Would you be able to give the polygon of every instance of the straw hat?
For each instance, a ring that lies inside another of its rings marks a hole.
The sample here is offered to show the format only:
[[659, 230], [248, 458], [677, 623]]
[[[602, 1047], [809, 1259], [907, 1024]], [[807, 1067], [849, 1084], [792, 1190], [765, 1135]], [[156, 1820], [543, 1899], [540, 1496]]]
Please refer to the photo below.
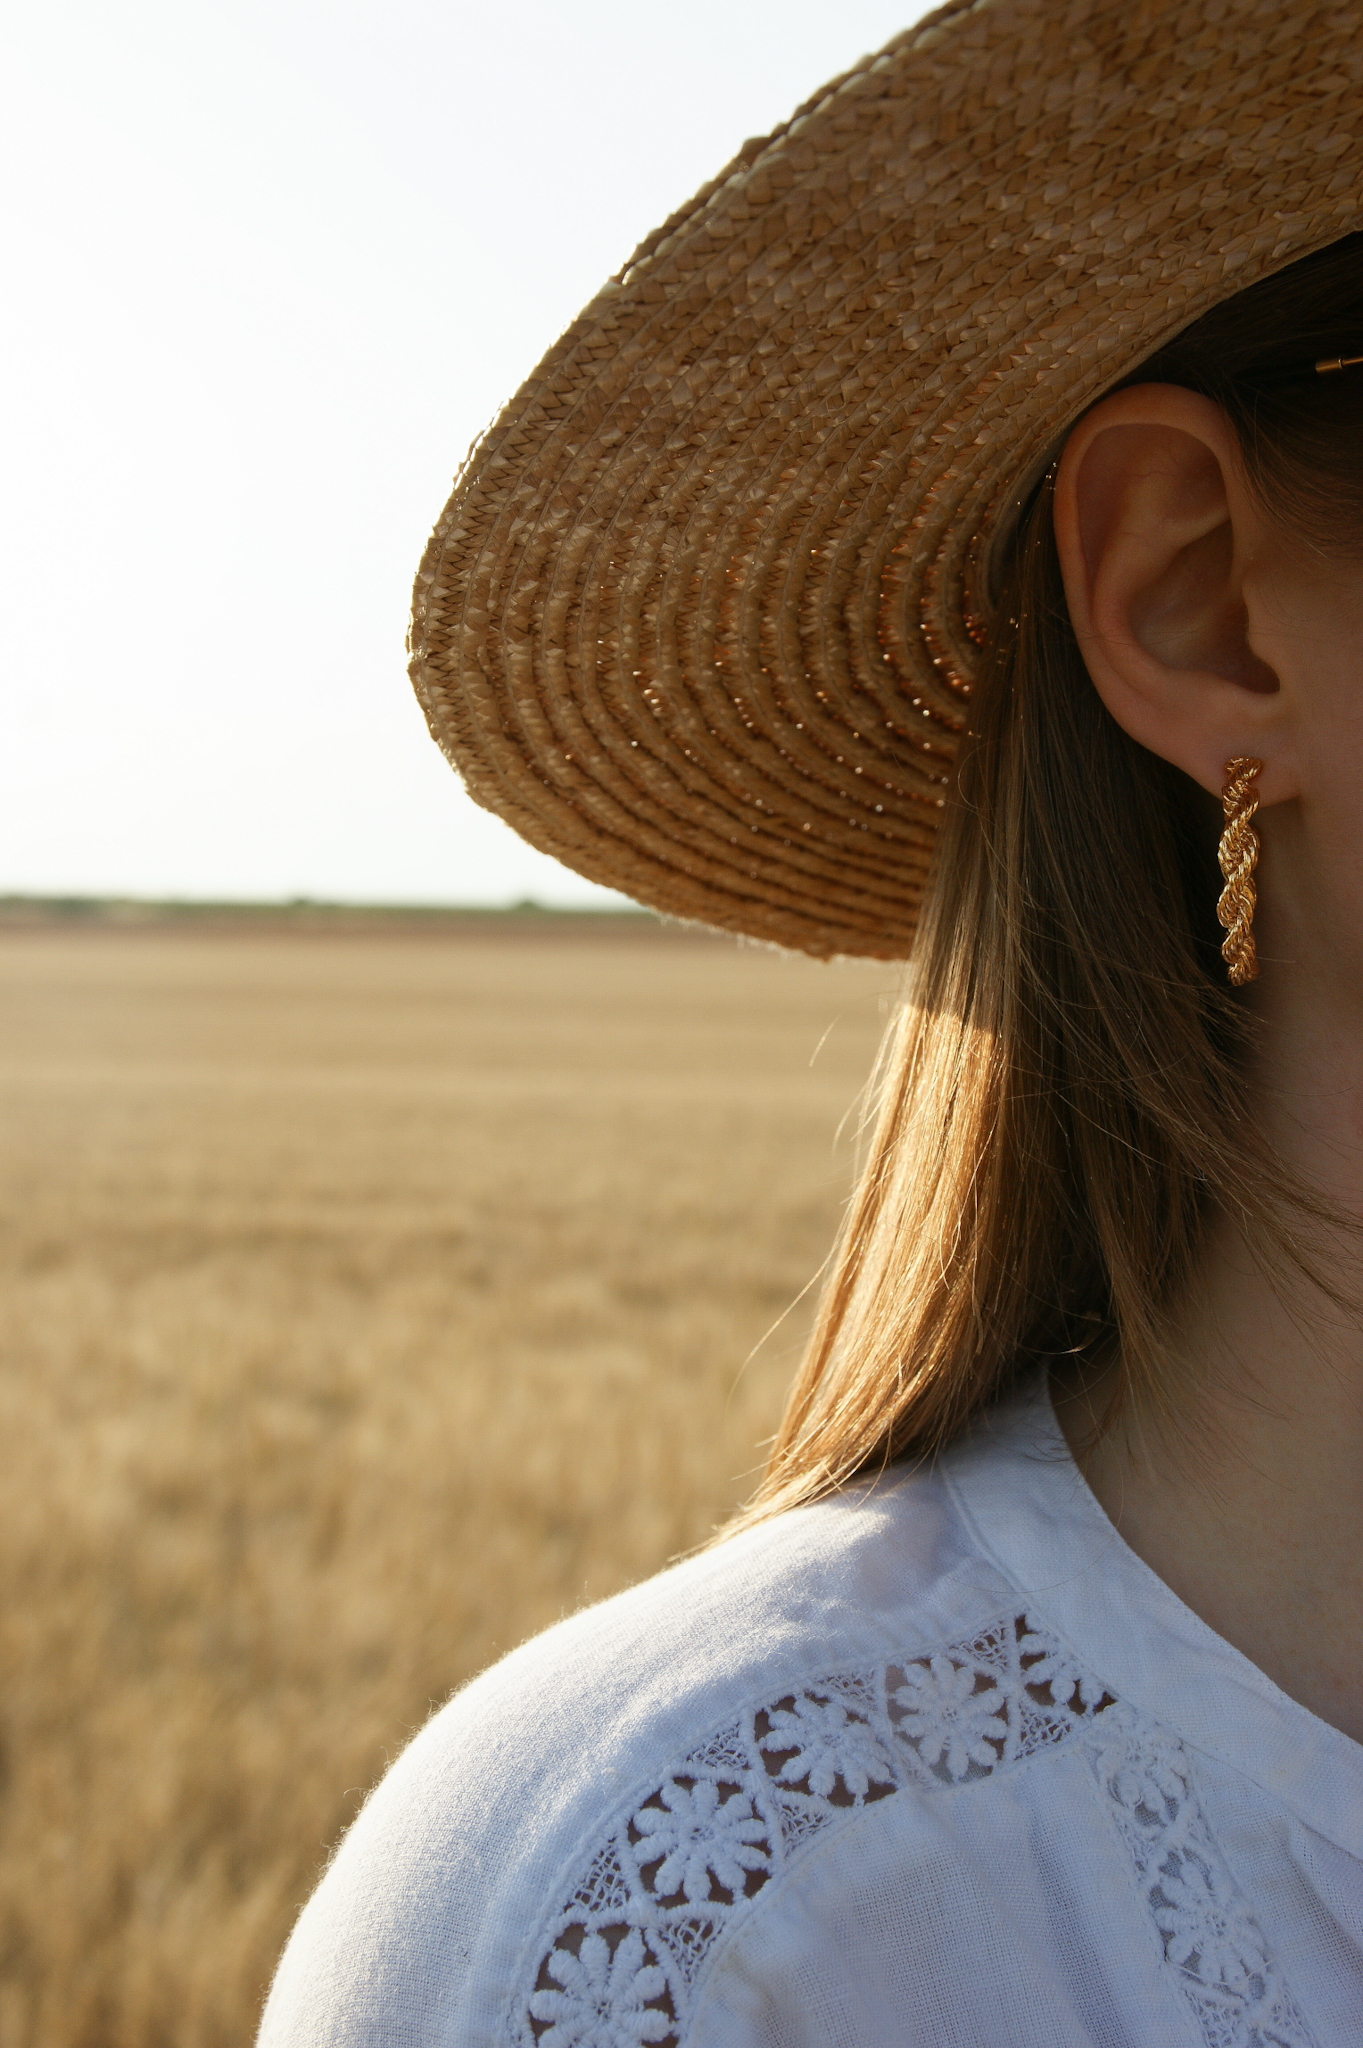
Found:
[[1100, 394], [1211, 304], [1360, 225], [1363, 43], [1353, 5], [1288, 0], [956, 0], [822, 91], [771, 137], [747, 143], [729, 166], [642, 245], [555, 346], [469, 455], [415, 583], [411, 674], [432, 731], [475, 799], [571, 868], [668, 913], [810, 952], [899, 957], [908, 949], [989, 610], [997, 545], [1070, 422]]

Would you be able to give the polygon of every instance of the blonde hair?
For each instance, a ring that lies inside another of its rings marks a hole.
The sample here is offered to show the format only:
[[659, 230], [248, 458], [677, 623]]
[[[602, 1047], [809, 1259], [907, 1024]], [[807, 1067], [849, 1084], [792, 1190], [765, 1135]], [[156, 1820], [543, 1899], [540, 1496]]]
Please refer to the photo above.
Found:
[[[869, 1468], [938, 1452], [1025, 1372], [1046, 1361], [1113, 1355], [1121, 1364], [1120, 1391], [1162, 1398], [1164, 1313], [1190, 1274], [1211, 1210], [1235, 1214], [1258, 1249], [1310, 1270], [1292, 1221], [1323, 1213], [1259, 1143], [1247, 1117], [1242, 1074], [1249, 1019], [1226, 985], [1215, 915], [1218, 806], [1184, 777], [1133, 742], [1107, 714], [1089, 680], [1067, 616], [1046, 478], [1017, 531], [984, 667], [902, 1003], [887, 1036], [873, 1085], [867, 1154], [826, 1279], [815, 1328], [749, 1519], [819, 1496]], [[1363, 236], [1353, 236], [1215, 309], [1144, 365], [1139, 380], [1182, 383], [1217, 398], [1237, 427], [1251, 481], [1268, 505], [1321, 547], [1363, 530], [1363, 378], [1312, 379], [1315, 357], [1363, 351]]]

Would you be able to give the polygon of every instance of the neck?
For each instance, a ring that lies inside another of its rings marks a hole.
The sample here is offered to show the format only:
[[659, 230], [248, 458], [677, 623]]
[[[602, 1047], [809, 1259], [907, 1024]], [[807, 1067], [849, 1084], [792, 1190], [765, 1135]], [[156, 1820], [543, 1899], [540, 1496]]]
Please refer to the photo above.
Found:
[[[1123, 1537], [1188, 1605], [1292, 1697], [1357, 1740], [1363, 1740], [1363, 1318], [1339, 1304], [1359, 1297], [1359, 1244], [1350, 1231], [1313, 1232], [1310, 1256], [1317, 1282], [1266, 1268], [1228, 1218], [1210, 1227], [1194, 1274], [1171, 1319], [1168, 1366], [1174, 1421], [1128, 1402], [1112, 1429], [1093, 1440], [1118, 1368], [1057, 1400], [1057, 1413], [1085, 1477]], [[1298, 960], [1268, 969], [1256, 997], [1262, 1045], [1251, 1083], [1252, 1110], [1291, 1173], [1347, 1218], [1363, 1222], [1363, 1037], [1349, 992], [1305, 972]]]

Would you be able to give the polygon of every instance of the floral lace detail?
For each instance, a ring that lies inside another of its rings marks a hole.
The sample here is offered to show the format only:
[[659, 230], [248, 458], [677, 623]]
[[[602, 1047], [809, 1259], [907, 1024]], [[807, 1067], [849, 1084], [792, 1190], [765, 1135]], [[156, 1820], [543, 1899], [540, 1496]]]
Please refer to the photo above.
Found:
[[661, 2042], [671, 2033], [671, 2021], [664, 2007], [667, 1982], [638, 1929], [631, 1929], [613, 1946], [599, 1933], [586, 1933], [576, 1954], [565, 1948], [555, 1951], [555, 1970], [561, 1986], [536, 1992], [533, 2004], [537, 2016], [548, 2023], [544, 2030], [551, 2041], [589, 2041], [610, 2044], [610, 2048], [635, 2048], [635, 2044]]
[[1116, 1702], [1023, 1615], [1008, 1615], [965, 1642], [861, 1674], [835, 1676], [799, 1687], [757, 1708], [682, 1759], [662, 1783], [623, 1812], [546, 1935], [536, 1981], [518, 2000], [513, 2036], [527, 2048], [677, 2048], [686, 2031], [701, 1968], [718, 1939], [810, 1837], [911, 1785], [926, 1789], [978, 1780], [1074, 1735]]
[[1186, 1750], [1174, 1737], [1140, 1722], [1124, 1707], [1113, 1714], [1092, 1751], [1093, 1768], [1130, 1855], [1166, 1958], [1196, 2013], [1207, 2048], [1313, 2048], [1312, 2036], [1272, 1958], [1263, 1933], [1221, 1858], [1197, 1800]]

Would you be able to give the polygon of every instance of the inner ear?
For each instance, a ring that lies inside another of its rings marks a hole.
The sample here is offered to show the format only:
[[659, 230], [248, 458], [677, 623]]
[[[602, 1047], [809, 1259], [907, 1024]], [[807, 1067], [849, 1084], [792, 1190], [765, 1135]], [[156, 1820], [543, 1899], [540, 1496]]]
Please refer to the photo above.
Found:
[[[1123, 615], [1125, 629], [1145, 653], [1166, 670], [1212, 674], [1258, 694], [1277, 690], [1277, 677], [1250, 647], [1248, 617], [1243, 596], [1243, 549], [1238, 547], [1234, 508], [1244, 493], [1227, 473], [1226, 456], [1201, 436], [1167, 419], [1149, 418], [1105, 424], [1084, 449], [1075, 483], [1079, 535], [1094, 594], [1094, 614], [1101, 623]], [[1160, 405], [1163, 395], [1153, 390], [1149, 399]]]
[[1162, 571], [1130, 598], [1131, 629], [1142, 646], [1171, 668], [1204, 668], [1252, 691], [1269, 694], [1280, 687], [1275, 672], [1254, 653], [1249, 641], [1248, 617], [1237, 576], [1235, 536], [1228, 516], [1172, 553]]
[[1232, 584], [1236, 546], [1229, 518], [1187, 541], [1171, 555], [1162, 570], [1153, 580], [1133, 593], [1130, 604], [1132, 624], [1143, 643], [1149, 645], [1151, 636], [1174, 637], [1195, 632], [1209, 593], [1226, 591]]
[[1163, 422], [1144, 420], [1106, 423], [1084, 449], [1075, 482], [1078, 529], [1088, 575], [1093, 579], [1118, 530], [1129, 524], [1134, 511], [1147, 516], [1157, 511], [1182, 533], [1208, 529], [1228, 517], [1226, 482], [1216, 453], [1194, 434]]

